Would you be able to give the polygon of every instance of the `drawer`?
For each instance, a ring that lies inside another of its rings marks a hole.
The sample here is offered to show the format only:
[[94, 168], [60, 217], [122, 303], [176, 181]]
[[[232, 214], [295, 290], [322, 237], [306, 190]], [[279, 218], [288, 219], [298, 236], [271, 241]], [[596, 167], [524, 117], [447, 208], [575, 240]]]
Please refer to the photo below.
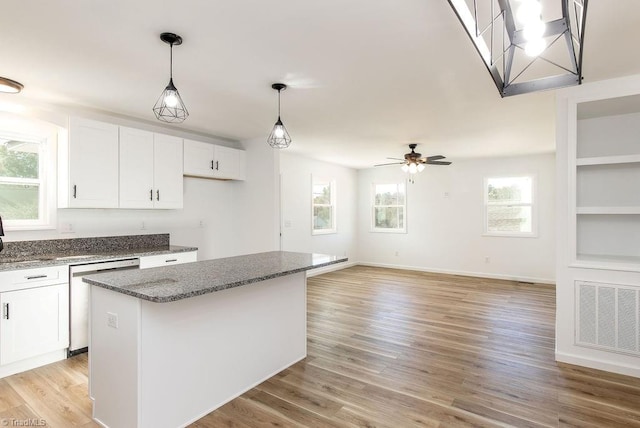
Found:
[[190, 252], [184, 252], [140, 257], [140, 269], [166, 266], [193, 262], [197, 261], [197, 251]]
[[68, 281], [68, 266], [52, 266], [0, 272], [0, 292], [10, 291], [37, 287], [67, 283]]

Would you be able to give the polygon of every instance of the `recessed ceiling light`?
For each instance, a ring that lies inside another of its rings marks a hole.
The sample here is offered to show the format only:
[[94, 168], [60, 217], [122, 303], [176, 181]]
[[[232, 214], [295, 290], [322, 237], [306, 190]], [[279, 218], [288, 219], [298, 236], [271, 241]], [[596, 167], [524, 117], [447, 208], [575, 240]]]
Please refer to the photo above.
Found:
[[19, 93], [25, 87], [21, 83], [4, 77], [0, 77], [0, 92], [7, 93]]

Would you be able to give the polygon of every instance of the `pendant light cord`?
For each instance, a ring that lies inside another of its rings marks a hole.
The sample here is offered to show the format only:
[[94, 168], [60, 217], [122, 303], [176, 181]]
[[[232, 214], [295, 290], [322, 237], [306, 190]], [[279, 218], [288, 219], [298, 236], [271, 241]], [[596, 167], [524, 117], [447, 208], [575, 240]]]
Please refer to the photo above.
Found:
[[172, 53], [173, 43], [170, 43], [170, 78], [172, 81]]
[[280, 103], [280, 95], [281, 91], [282, 90], [278, 89], [278, 119], [280, 119], [280, 108], [281, 110]]

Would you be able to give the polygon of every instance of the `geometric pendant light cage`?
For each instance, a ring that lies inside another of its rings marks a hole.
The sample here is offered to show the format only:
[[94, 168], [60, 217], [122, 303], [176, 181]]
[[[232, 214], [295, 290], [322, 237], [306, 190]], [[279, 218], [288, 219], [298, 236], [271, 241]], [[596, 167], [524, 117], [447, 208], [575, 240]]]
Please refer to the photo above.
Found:
[[292, 140], [287, 129], [286, 128], [283, 123], [280, 116], [280, 101], [281, 91], [287, 89], [287, 85], [280, 83], [274, 83], [271, 88], [278, 92], [278, 117], [276, 122], [267, 140], [268, 144], [273, 148], [281, 149], [286, 148], [290, 145]]
[[174, 33], [162, 33], [159, 38], [164, 42], [170, 45], [170, 79], [168, 84], [161, 94], [153, 108], [154, 113], [157, 119], [165, 122], [174, 123], [178, 123], [182, 122], [187, 118], [189, 114], [183, 101], [178, 91], [173, 82], [172, 73], [172, 52], [173, 46], [182, 44], [182, 38]]
[[[588, 0], [484, 0], [449, 0], [449, 3], [459, 19], [490, 74], [501, 96], [503, 97], [581, 84], [584, 35]], [[530, 42], [533, 36], [535, 40]], [[530, 49], [534, 43], [534, 49]]]

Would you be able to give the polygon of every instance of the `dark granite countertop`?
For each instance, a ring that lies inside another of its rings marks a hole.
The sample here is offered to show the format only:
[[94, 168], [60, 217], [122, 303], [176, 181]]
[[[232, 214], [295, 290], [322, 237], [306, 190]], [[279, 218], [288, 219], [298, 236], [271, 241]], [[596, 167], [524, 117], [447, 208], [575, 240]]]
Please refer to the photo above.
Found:
[[318, 254], [274, 251], [269, 252], [195, 262], [179, 265], [139, 270], [131, 270], [103, 273], [82, 277], [85, 282], [142, 299], [160, 303], [169, 302], [249, 284], [347, 261], [346, 257]]
[[[81, 248], [59, 245], [65, 240], [35, 241], [29, 241], [31, 246], [38, 246], [39, 253], [23, 253], [16, 252], [4, 254], [0, 254], [0, 271], [6, 271], [75, 264], [82, 264], [113, 260], [174, 253], [197, 251], [197, 247], [175, 246], [162, 243], [158, 244], [157, 240], [153, 241], [145, 240], [132, 241], [139, 243], [139, 248], [130, 243], [133, 237], [123, 237], [129, 240], [129, 245], [121, 249], [116, 248], [118, 243], [111, 245], [105, 245], [85, 246]], [[101, 244], [106, 238], [84, 238], [83, 241], [94, 242]]]

